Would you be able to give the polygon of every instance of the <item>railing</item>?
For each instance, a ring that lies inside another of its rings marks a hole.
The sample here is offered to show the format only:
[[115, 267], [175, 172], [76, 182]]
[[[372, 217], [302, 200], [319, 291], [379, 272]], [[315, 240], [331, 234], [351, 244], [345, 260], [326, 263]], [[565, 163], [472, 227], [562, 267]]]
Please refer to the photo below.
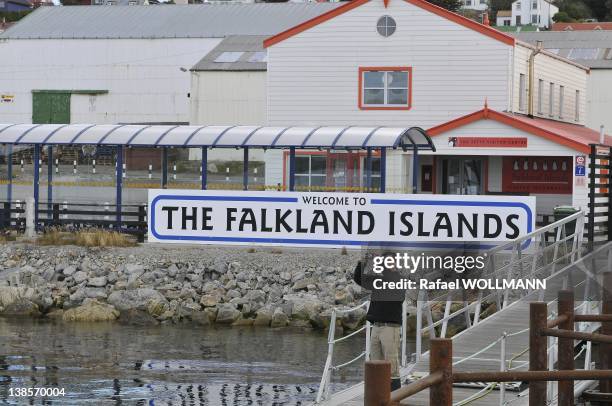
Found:
[[23, 231], [25, 228], [25, 202], [17, 201], [13, 201], [11, 202], [0, 202], [0, 230], [5, 230], [14, 229]]
[[[589, 394], [592, 399], [603, 399], [612, 397], [612, 332], [612, 271], [602, 275], [602, 292], [601, 296], [602, 314], [575, 314], [574, 291], [563, 290], [558, 293], [558, 304], [559, 316], [550, 320], [548, 316], [548, 304], [544, 302], [530, 303], [529, 345], [529, 371], [518, 371], [506, 370], [505, 345], [508, 335], [504, 333], [496, 343], [501, 342], [501, 372], [456, 372], [452, 369], [458, 363], [452, 364], [452, 339], [435, 339], [431, 341], [430, 362], [430, 375], [390, 393], [389, 384], [391, 377], [389, 361], [374, 361], [366, 362], [364, 400], [364, 406], [398, 405], [400, 401], [429, 388], [429, 401], [431, 405], [442, 406], [449, 406], [453, 405], [453, 383], [490, 382], [490, 386], [453, 406], [464, 405], [474, 400], [486, 390], [504, 382], [529, 382], [529, 405], [546, 405], [551, 397], [546, 382], [557, 381], [557, 404], [561, 406], [574, 405], [575, 391], [574, 380], [599, 380], [599, 392]], [[590, 356], [584, 370], [575, 370], [574, 340], [583, 340], [600, 343], [601, 348], [600, 370], [590, 370]], [[601, 323], [602, 334], [587, 333], [574, 331], [575, 322], [596, 322]], [[554, 365], [546, 355], [551, 352], [547, 342], [548, 337], [556, 337], [559, 341], [557, 345], [557, 371], [551, 370]], [[505, 404], [504, 387], [503, 383], [500, 387], [500, 406]]]
[[[332, 309], [328, 335], [328, 352], [321, 381], [316, 398], [316, 404], [328, 398], [331, 384], [333, 371], [338, 370], [355, 362], [362, 358], [369, 361], [370, 347], [370, 323], [366, 322], [362, 327], [345, 336], [338, 338], [335, 337], [336, 323], [337, 314], [345, 314], [350, 313], [362, 308], [368, 309], [369, 305], [369, 300], [359, 305], [352, 308], [345, 309], [335, 308]], [[334, 355], [334, 349], [336, 344], [365, 331], [366, 341], [365, 350], [356, 357], [349, 361], [338, 365], [333, 365]]]
[[136, 235], [142, 243], [147, 232], [147, 208], [146, 204], [136, 205], [123, 204], [119, 206], [113, 203], [96, 203], [40, 202], [38, 206], [37, 223], [39, 229], [58, 227], [66, 227], [74, 229], [93, 228], [106, 228]]
[[[486, 272], [481, 276], [510, 279], [522, 276], [531, 278], [544, 277], [554, 274], [560, 265], [568, 264], [581, 256], [584, 224], [585, 217], [583, 212], [578, 212], [561, 220], [538, 229], [518, 239], [498, 245], [486, 252], [487, 260], [485, 266]], [[417, 302], [416, 329], [416, 349], [415, 360], [420, 360], [423, 354], [422, 335], [429, 335], [430, 339], [446, 337], [449, 321], [461, 316], [465, 318], [466, 328], [476, 325], [480, 322], [483, 304], [491, 301], [495, 303], [495, 312], [499, 311], [530, 293], [529, 291], [517, 291], [512, 297], [510, 289], [494, 291], [486, 295], [481, 291], [474, 300], [470, 301], [465, 292], [449, 291], [445, 294], [430, 299], [427, 291], [420, 291]], [[444, 314], [442, 318], [434, 322], [432, 304], [444, 302]], [[451, 306], [455, 303], [454, 296], [459, 294], [462, 296], [457, 300], [464, 304], [461, 308], [451, 313]], [[436, 330], [439, 326], [439, 333], [436, 337]], [[550, 235], [554, 236], [551, 242]]]

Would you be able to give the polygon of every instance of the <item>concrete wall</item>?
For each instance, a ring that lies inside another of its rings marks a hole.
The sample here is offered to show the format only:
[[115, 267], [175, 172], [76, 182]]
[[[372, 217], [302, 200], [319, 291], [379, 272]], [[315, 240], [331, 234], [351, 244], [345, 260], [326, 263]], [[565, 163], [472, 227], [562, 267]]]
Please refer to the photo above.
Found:
[[77, 123], [189, 122], [189, 109], [190, 73], [180, 71], [180, 67], [188, 69], [213, 48], [221, 39], [114, 39], [11, 40], [0, 42], [0, 72], [0, 94], [15, 95], [13, 103], [0, 103], [0, 122], [18, 122], [29, 123], [32, 119], [32, 89], [83, 90], [108, 90], [108, 94], [98, 95], [71, 95], [71, 122]]

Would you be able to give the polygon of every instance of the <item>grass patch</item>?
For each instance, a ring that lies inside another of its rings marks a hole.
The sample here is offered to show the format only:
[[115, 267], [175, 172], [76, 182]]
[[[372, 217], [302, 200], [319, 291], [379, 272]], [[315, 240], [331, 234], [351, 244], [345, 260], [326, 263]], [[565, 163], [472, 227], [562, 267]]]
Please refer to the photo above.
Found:
[[50, 230], [37, 239], [37, 244], [45, 246], [54, 245], [74, 245], [86, 247], [132, 247], [137, 245], [131, 236], [112, 231], [98, 230], [87, 230], [70, 233], [57, 230]]

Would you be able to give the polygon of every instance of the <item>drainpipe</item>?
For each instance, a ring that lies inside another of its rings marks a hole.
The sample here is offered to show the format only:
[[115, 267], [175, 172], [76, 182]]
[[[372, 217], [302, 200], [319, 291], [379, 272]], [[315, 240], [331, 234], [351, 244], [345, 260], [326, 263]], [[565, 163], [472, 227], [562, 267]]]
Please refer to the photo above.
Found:
[[534, 96], [533, 92], [534, 84], [534, 72], [535, 58], [542, 50], [542, 41], [537, 41], [536, 49], [532, 52], [529, 58], [529, 69], [528, 90], [528, 94], [529, 98], [528, 103], [528, 116], [533, 119]]

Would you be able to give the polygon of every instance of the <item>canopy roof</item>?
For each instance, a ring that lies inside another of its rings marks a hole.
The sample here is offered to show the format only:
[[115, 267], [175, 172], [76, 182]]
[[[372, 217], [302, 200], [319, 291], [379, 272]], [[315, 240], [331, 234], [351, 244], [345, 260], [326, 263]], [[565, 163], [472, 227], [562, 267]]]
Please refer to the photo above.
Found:
[[418, 149], [435, 150], [431, 139], [423, 129], [416, 127], [408, 128], [386, 127], [331, 126], [313, 127], [302, 126], [286, 127], [232, 126], [144, 125], [40, 124], [0, 124], [0, 144], [38, 144], [53, 145], [70, 144], [117, 145], [150, 147], [154, 146], [238, 148], [243, 147], [270, 148], [328, 148], [339, 149], [386, 148]]

